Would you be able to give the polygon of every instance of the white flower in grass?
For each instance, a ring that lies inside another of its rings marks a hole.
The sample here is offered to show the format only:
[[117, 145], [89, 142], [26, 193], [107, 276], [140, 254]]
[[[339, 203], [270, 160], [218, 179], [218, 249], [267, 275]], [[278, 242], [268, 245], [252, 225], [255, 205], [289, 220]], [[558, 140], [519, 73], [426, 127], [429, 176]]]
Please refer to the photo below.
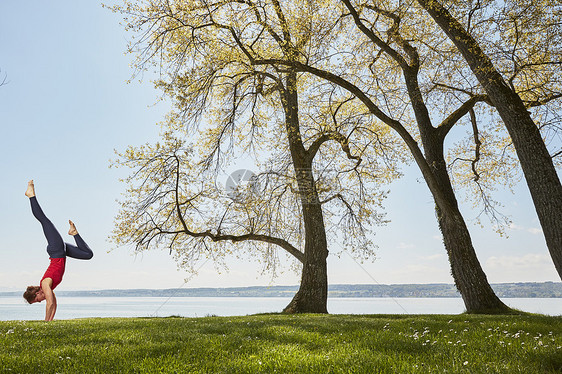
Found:
[[465, 366], [468, 365], [468, 361], [466, 361], [462, 364]]

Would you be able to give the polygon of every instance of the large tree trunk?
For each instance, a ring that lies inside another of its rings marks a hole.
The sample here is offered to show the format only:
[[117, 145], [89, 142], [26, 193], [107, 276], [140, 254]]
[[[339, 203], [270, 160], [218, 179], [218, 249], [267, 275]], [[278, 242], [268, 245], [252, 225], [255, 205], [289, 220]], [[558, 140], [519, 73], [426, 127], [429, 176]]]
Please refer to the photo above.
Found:
[[490, 285], [475, 252], [469, 231], [459, 208], [446, 167], [442, 149], [442, 140], [426, 150], [428, 161], [434, 167], [434, 174], [447, 201], [446, 205], [441, 207], [436, 204], [436, 212], [440, 229], [442, 233], [445, 247], [447, 252], [452, 274], [455, 284], [461, 295], [468, 313], [481, 313], [485, 314], [506, 312], [510, 310], [496, 295]]
[[443, 147], [446, 134], [439, 129], [432, 126], [430, 117], [422, 98], [417, 79], [417, 70], [406, 70], [404, 72], [405, 81], [414, 110], [424, 149], [425, 157], [432, 170], [432, 175], [436, 183], [428, 183], [429, 188], [435, 199], [438, 222], [443, 238], [455, 284], [461, 295], [468, 313], [497, 313], [506, 312], [510, 310], [494, 293], [480, 264], [473, 246], [470, 234], [460, 210], [450, 179], [444, 157]]
[[302, 271], [300, 287], [292, 300], [283, 311], [285, 313], [327, 313], [327, 293], [328, 289], [327, 268], [327, 258], [328, 252], [325, 231], [320, 203], [316, 202], [303, 206], [303, 212], [306, 236], [305, 241], [305, 258]]
[[299, 189], [305, 232], [305, 242], [304, 257], [300, 288], [292, 300], [282, 312], [289, 313], [327, 313], [327, 292], [328, 288], [327, 271], [327, 258], [328, 254], [326, 234], [322, 210], [317, 191], [312, 168], [312, 161], [303, 145], [299, 127], [298, 110], [298, 99], [296, 87], [296, 73], [289, 73], [286, 81], [287, 85], [283, 95], [283, 103], [285, 111], [285, 118], [291, 156]]
[[440, 228], [442, 232], [455, 284], [461, 295], [468, 313], [478, 313], [485, 314], [504, 313], [510, 310], [495, 294], [488, 281], [475, 253], [468, 230], [462, 216], [459, 211], [454, 210], [446, 212], [436, 208]]
[[[419, 166], [436, 203], [438, 220], [444, 239], [445, 246], [448, 254], [452, 273], [456, 285], [464, 300], [467, 311], [472, 313], [481, 312], [485, 313], [506, 311], [510, 310], [496, 296], [490, 286], [475, 253], [468, 230], [459, 209], [450, 181], [443, 155], [443, 145], [447, 131], [433, 127], [418, 81], [418, 76], [420, 65], [420, 60], [416, 49], [400, 37], [398, 29], [390, 32], [402, 47], [408, 59], [388, 45], [363, 23], [359, 14], [354, 8], [349, 0], [342, 0], [353, 16], [356, 24], [376, 45], [391, 56], [402, 69], [411, 104], [414, 111], [424, 150], [425, 156], [420, 154], [418, 146], [408, 133], [391, 121], [386, 121], [397, 129], [410, 148], [416, 161]], [[377, 115], [378, 108], [374, 108], [373, 114]]]
[[504, 122], [512, 140], [523, 170], [547, 244], [550, 253], [560, 277], [562, 278], [562, 187], [551, 158], [538, 129], [518, 94], [509, 88], [502, 76], [495, 68], [492, 62], [478, 44], [457, 20], [436, 0], [417, 0], [421, 5], [431, 16], [457, 47], [464, 57], [475, 75], [487, 93]]
[[[443, 155], [443, 140], [437, 135], [437, 131], [433, 131], [434, 141], [424, 141], [425, 152], [428, 163], [433, 166], [434, 174], [446, 203], [440, 206], [436, 204], [436, 210], [439, 226], [442, 233], [445, 247], [447, 252], [452, 274], [455, 284], [461, 295], [468, 313], [497, 313], [506, 312], [510, 310], [494, 293], [480, 264], [473, 246], [470, 234], [459, 208], [450, 180]], [[427, 138], [429, 134], [424, 134], [423, 138]]]

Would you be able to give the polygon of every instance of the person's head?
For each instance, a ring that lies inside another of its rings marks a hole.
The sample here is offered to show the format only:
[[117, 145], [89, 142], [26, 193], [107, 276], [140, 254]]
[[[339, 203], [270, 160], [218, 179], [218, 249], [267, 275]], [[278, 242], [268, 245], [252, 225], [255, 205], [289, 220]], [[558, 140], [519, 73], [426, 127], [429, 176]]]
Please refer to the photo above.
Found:
[[30, 304], [31, 304], [45, 300], [45, 296], [43, 292], [40, 287], [41, 286], [28, 286], [26, 290], [23, 295], [24, 299]]

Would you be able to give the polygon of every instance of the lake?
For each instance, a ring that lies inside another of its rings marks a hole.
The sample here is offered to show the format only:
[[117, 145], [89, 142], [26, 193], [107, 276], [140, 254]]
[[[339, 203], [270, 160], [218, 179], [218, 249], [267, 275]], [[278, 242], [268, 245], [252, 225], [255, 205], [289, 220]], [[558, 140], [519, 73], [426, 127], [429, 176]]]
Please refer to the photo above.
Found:
[[[279, 312], [290, 302], [291, 298], [271, 297], [96, 297], [62, 297], [57, 297], [58, 308], [55, 319], [68, 319], [98, 317], [166, 317], [172, 315], [186, 317], [202, 317], [210, 315], [225, 316], [232, 316], [274, 312]], [[464, 305], [461, 298], [328, 298], [328, 311], [333, 314], [461, 314], [464, 310]], [[0, 320], [43, 320], [45, 311], [45, 303], [29, 305], [20, 297], [0, 297]], [[528, 312], [557, 316], [562, 315], [562, 298], [505, 298], [504, 302], [511, 307]]]

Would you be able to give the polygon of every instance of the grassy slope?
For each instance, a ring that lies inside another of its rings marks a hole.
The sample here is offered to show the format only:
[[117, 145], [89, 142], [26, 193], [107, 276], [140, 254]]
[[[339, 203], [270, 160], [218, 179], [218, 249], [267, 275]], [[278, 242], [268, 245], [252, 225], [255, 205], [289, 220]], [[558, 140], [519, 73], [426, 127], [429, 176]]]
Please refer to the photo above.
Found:
[[124, 319], [91, 319], [56, 321], [49, 323], [34, 321], [16, 321], [0, 322], [0, 373], [255, 373], [526, 373], [562, 373], [562, 317], [528, 316], [495, 316], [461, 315], [451, 316], [345, 315], [257, 315], [242, 317]]

